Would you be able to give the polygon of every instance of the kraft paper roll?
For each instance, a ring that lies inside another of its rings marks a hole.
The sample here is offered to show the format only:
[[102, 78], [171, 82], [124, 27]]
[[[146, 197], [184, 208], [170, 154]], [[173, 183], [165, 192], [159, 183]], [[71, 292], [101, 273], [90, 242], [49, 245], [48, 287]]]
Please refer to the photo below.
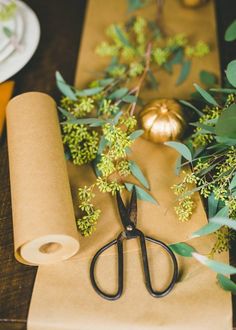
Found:
[[7, 123], [9, 159], [13, 217], [15, 255], [18, 261], [31, 265], [37, 265], [53, 263], [73, 256], [79, 250], [79, 244], [69, 183], [60, 132], [55, 103], [53, 99], [47, 95], [42, 93], [31, 92], [20, 95], [11, 100], [7, 107]]

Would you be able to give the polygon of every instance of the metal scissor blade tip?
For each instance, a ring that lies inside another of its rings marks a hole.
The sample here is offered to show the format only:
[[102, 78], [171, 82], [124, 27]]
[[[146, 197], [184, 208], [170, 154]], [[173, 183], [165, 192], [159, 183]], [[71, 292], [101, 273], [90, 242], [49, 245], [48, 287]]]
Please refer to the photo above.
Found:
[[133, 186], [131, 198], [129, 206], [129, 217], [132, 222], [136, 225], [137, 221], [137, 194], [135, 186]]

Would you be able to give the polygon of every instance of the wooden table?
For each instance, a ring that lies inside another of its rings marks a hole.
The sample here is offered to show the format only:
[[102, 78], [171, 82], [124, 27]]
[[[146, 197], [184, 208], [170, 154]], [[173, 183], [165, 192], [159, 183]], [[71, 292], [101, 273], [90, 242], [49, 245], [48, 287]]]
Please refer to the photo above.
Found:
[[[86, 0], [25, 0], [34, 10], [38, 16], [40, 21], [42, 34], [38, 50], [26, 67], [22, 70], [13, 78], [16, 82], [15, 94], [31, 91], [38, 91], [45, 92], [57, 99], [59, 95], [55, 83], [55, 71], [59, 70], [68, 82], [73, 83], [73, 78], [75, 70], [80, 39], [86, 5]], [[12, 220], [7, 150], [6, 131], [0, 142], [0, 330], [26, 329], [27, 316], [37, 268], [22, 265], [15, 261], [13, 253]], [[219, 43], [221, 51], [221, 56], [222, 72], [228, 62], [236, 57], [234, 52], [235, 44], [224, 42], [223, 38], [224, 32], [229, 23], [235, 18], [234, 8], [235, 0], [216, 0], [216, 5], [218, 24]], [[234, 316], [234, 326], [236, 330], [236, 299], [233, 300]], [[231, 263], [236, 265], [236, 258], [231, 252]]]

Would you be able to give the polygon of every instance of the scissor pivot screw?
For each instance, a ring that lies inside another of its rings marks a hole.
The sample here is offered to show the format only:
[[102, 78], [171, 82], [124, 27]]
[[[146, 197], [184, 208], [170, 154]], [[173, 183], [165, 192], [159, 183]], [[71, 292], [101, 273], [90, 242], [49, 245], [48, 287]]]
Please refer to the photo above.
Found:
[[129, 231], [132, 231], [133, 229], [134, 228], [130, 225], [129, 225], [125, 228]]

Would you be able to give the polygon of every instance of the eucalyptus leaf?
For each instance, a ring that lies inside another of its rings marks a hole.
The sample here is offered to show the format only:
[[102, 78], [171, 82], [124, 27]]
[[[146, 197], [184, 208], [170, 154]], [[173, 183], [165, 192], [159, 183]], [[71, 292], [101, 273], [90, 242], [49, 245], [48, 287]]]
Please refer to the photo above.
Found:
[[228, 88], [211, 88], [210, 91], [215, 92], [219, 92], [228, 94], [231, 93], [236, 94], [236, 89]]
[[[226, 218], [228, 215], [228, 208], [227, 206], [223, 206], [217, 213], [216, 212], [213, 216], [213, 218], [210, 218], [208, 224], [207, 224], [198, 230], [194, 232], [191, 236], [191, 238], [204, 236], [207, 235], [208, 235], [216, 231], [222, 227], [223, 226], [222, 224], [218, 222], [213, 220], [213, 219], [220, 218]], [[215, 206], [216, 208], [215, 204], [213, 208], [209, 213], [209, 217], [212, 217], [211, 214], [213, 214], [215, 211]], [[208, 204], [209, 206], [209, 202], [208, 200]], [[218, 207], [218, 203], [219, 203], [218, 201], [217, 205]]]
[[150, 189], [149, 184], [143, 173], [140, 168], [135, 161], [130, 160], [129, 163], [131, 172], [134, 177], [138, 179], [143, 186], [148, 189]]
[[56, 71], [56, 83], [58, 88], [64, 96], [65, 96], [74, 101], [78, 100], [77, 99], [76, 95], [73, 90], [72, 87], [67, 84], [60, 73], [61, 72]]
[[214, 217], [210, 219], [209, 218], [210, 223], [216, 224], [217, 225], [226, 226], [236, 231], [236, 221], [234, 220], [228, 219], [230, 218], [216, 216]]
[[207, 87], [211, 87], [216, 84], [217, 80], [216, 75], [213, 73], [203, 70], [199, 73], [200, 81]]
[[206, 91], [199, 86], [200, 85], [194, 84], [194, 86], [201, 96], [209, 103], [215, 106], [218, 106], [218, 104], [214, 98]]
[[123, 101], [127, 103], [136, 103], [137, 101], [137, 97], [133, 95], [126, 95], [122, 98], [122, 102]]
[[110, 94], [108, 98], [112, 100], [115, 99], [120, 99], [124, 97], [128, 92], [129, 91], [128, 89], [124, 87], [125, 88], [122, 88], [118, 89], [111, 94]]
[[103, 87], [105, 87], [109, 85], [114, 82], [114, 78], [108, 78], [100, 80], [99, 81], [99, 85]]
[[229, 189], [231, 190], [235, 188], [236, 186], [236, 174], [235, 174], [231, 181], [229, 185]]
[[198, 230], [192, 233], [190, 237], [192, 238], [199, 237], [203, 236], [208, 235], [216, 231], [222, 227], [222, 225], [220, 224], [213, 223], [209, 223], [207, 224]]
[[182, 158], [181, 154], [179, 157], [178, 155], [175, 165], [175, 175], [178, 176], [179, 176], [181, 168]]
[[116, 125], [118, 122], [120, 118], [123, 114], [123, 111], [119, 111], [115, 116], [113, 119], [109, 120], [108, 120], [111, 124]]
[[183, 242], [169, 245], [172, 251], [182, 256], [187, 257], [192, 257], [192, 253], [196, 252], [196, 250], [191, 246], [185, 243], [181, 243]]
[[106, 137], [102, 136], [101, 137], [99, 144], [97, 153], [99, 154], [103, 154], [102, 153], [107, 145], [108, 143], [108, 141], [104, 138]]
[[137, 10], [142, 8], [146, 5], [147, 1], [148, 0], [128, 0], [128, 12], [130, 13]]
[[195, 122], [197, 123], [190, 123], [190, 125], [201, 128], [201, 131], [197, 133], [202, 134], [209, 133], [214, 134], [215, 132], [215, 128], [211, 126], [206, 125], [199, 122]]
[[218, 136], [224, 136], [230, 138], [236, 138], [236, 104], [233, 104], [223, 111], [219, 118], [215, 127], [215, 131]]
[[224, 39], [229, 42], [236, 40], [236, 20], [234, 20], [228, 27], [225, 33]]
[[145, 130], [140, 129], [138, 130], [137, 130], [133, 132], [129, 135], [129, 139], [131, 140], [135, 140], [136, 139], [142, 135], [143, 135], [144, 131]]
[[229, 82], [232, 86], [236, 87], [236, 60], [234, 60], [230, 62], [227, 67], [226, 71], [226, 75]]
[[206, 257], [195, 252], [191, 255], [193, 255], [193, 257], [201, 263], [208, 267], [214, 271], [221, 274], [231, 275], [232, 274], [236, 274], [236, 268], [230, 265], [213, 260]]
[[210, 218], [214, 216], [216, 214], [219, 201], [216, 198], [215, 200], [215, 196], [214, 193], [210, 193], [212, 194], [208, 197], [208, 217]]
[[59, 106], [58, 105], [58, 110], [62, 113], [64, 117], [68, 118], [69, 119], [76, 120], [78, 119], [74, 117], [71, 113]]
[[150, 202], [153, 204], [157, 204], [158, 206], [158, 202], [148, 193], [143, 189], [140, 187], [134, 184], [129, 183], [125, 183], [125, 186], [127, 190], [131, 192], [133, 188], [134, 187], [135, 187], [137, 195], [137, 197], [138, 199]]
[[181, 64], [183, 62], [184, 54], [183, 50], [184, 49], [180, 48], [174, 53], [174, 55], [170, 61], [168, 63], [172, 65], [177, 64]]
[[216, 140], [221, 146], [224, 145], [232, 146], [236, 144], [236, 139], [232, 139], [224, 136], [216, 136], [215, 138]]
[[193, 105], [190, 103], [184, 100], [179, 100], [180, 103], [194, 110], [199, 116], [203, 116], [203, 113]]
[[158, 87], [158, 82], [155, 76], [151, 70], [150, 69], [147, 71], [147, 75], [152, 89], [153, 88], [154, 89]]
[[232, 280], [225, 276], [221, 274], [217, 274], [217, 278], [218, 282], [221, 287], [222, 288], [226, 291], [230, 291], [232, 294], [236, 294], [236, 285]]
[[167, 141], [169, 142], [165, 142], [164, 144], [175, 149], [177, 151], [187, 160], [191, 162], [192, 160], [192, 156], [191, 152], [188, 147], [184, 144], [179, 142], [171, 141]]
[[76, 92], [76, 96], [83, 97], [88, 96], [92, 96], [97, 94], [101, 92], [104, 88], [105, 87], [97, 87], [88, 89], [80, 90], [81, 91], [77, 90]]
[[123, 45], [127, 47], [132, 47], [129, 41], [126, 37], [122, 31], [119, 26], [115, 25], [115, 31], [117, 36]]
[[183, 83], [187, 78], [190, 72], [191, 65], [191, 61], [187, 60], [183, 62], [180, 74], [176, 82], [176, 85], [179, 85]]
[[163, 65], [163, 67], [170, 75], [173, 71], [173, 69], [171, 64], [170, 61], [169, 62], [165, 62]]
[[68, 121], [61, 123], [64, 124], [71, 124], [88, 125], [92, 125], [101, 126], [105, 124], [106, 122], [103, 120], [96, 118], [81, 118], [79, 119], [69, 119]]
[[96, 177], [100, 177], [102, 176], [102, 172], [98, 169], [97, 165], [100, 163], [101, 159], [101, 155], [99, 153], [96, 158], [92, 161], [92, 166], [94, 171], [96, 175]]

